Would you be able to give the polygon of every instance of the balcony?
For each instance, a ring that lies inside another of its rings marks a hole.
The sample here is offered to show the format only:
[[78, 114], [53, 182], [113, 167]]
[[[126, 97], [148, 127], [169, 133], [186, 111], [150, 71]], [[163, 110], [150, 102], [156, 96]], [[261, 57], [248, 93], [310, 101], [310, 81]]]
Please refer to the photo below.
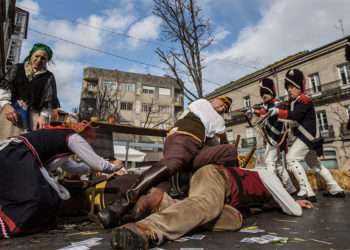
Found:
[[97, 95], [97, 93], [96, 92], [88, 91], [83, 91], [82, 94], [81, 99], [90, 100], [90, 102], [96, 101]]
[[84, 76], [83, 80], [84, 80], [92, 84], [98, 84], [99, 80], [98, 74], [93, 70], [89, 70], [84, 72]]
[[184, 101], [183, 96], [184, 95], [179, 94], [175, 96], [174, 99], [174, 105], [177, 106], [183, 106]]
[[253, 147], [257, 145], [257, 142], [256, 137], [251, 137], [247, 138], [243, 138], [241, 142], [242, 149], [243, 148], [249, 148]]
[[[307, 95], [312, 96], [313, 101], [315, 105], [323, 105], [328, 103], [332, 103], [337, 101], [344, 100], [350, 98], [350, 84], [344, 85], [342, 80], [337, 80], [335, 81], [329, 82], [321, 85], [320, 87], [320, 91], [319, 91], [315, 93], [312, 88], [306, 89], [305, 92]], [[287, 101], [288, 97], [289, 96], [285, 95], [279, 98], [283, 101]]]

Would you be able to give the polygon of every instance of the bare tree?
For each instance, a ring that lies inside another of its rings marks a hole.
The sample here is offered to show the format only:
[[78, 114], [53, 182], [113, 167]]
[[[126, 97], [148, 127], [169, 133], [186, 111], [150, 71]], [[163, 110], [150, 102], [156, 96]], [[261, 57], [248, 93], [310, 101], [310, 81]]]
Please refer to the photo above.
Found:
[[152, 117], [151, 116], [153, 112], [154, 114], [154, 109], [153, 107], [154, 103], [153, 105], [154, 101], [152, 97], [152, 101], [151, 103], [147, 108], [147, 112], [145, 120], [144, 125], [143, 127], [148, 128], [146, 127], [150, 127], [149, 126], [152, 121]]
[[[161, 119], [161, 117], [159, 114], [158, 110], [157, 110], [153, 107], [156, 107], [154, 103], [154, 99], [152, 99], [152, 101], [148, 107], [147, 106], [147, 111], [143, 127], [146, 128], [156, 128], [164, 124], [171, 119], [171, 115], [169, 113], [168, 117]], [[154, 123], [156, 124], [153, 124]]]
[[120, 117], [120, 101], [125, 93], [121, 87], [121, 84], [119, 80], [119, 77], [117, 77], [115, 85], [107, 85], [103, 82], [101, 82], [98, 86], [97, 94], [96, 99], [96, 113], [99, 119], [100, 120], [104, 120], [110, 115], [114, 115], [119, 121]]
[[[180, 87], [184, 89], [185, 96], [190, 100], [192, 100], [203, 96], [203, 80], [202, 76], [203, 64], [203, 59], [201, 55], [202, 51], [208, 47], [212, 43], [213, 39], [210, 29], [209, 20], [203, 18], [200, 7], [198, 5], [194, 0], [154, 0], [154, 14], [162, 19], [163, 23], [162, 30], [165, 39], [175, 44], [175, 47], [168, 50], [157, 48], [156, 51], [161, 61], [167, 65], [170, 71]], [[186, 74], [194, 85], [197, 91], [197, 96], [192, 93], [184, 84], [180, 76]]]

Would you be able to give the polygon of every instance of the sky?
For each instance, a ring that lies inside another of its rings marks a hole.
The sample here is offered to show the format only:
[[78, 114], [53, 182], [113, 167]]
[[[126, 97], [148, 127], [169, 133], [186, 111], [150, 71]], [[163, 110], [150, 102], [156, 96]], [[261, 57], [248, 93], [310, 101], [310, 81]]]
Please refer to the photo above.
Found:
[[[165, 66], [160, 61], [155, 52], [156, 48], [168, 48], [174, 45], [164, 41], [161, 29], [162, 21], [152, 14], [153, 0], [17, 0], [17, 6], [26, 9], [30, 14], [28, 37], [23, 44], [21, 58], [25, 58], [33, 44], [39, 42], [45, 43], [52, 47], [54, 52], [53, 62], [49, 64], [49, 70], [55, 74], [62, 109], [69, 112], [79, 105], [83, 71], [84, 67], [95, 67], [158, 75], [168, 74]], [[314, 49], [343, 37], [342, 24], [345, 36], [350, 35], [350, 0], [197, 0], [204, 16], [210, 20], [214, 41], [204, 52], [203, 93], [207, 94], [219, 87], [255, 71], [287, 56], [301, 51]], [[195, 89], [190, 84], [189, 89]]]

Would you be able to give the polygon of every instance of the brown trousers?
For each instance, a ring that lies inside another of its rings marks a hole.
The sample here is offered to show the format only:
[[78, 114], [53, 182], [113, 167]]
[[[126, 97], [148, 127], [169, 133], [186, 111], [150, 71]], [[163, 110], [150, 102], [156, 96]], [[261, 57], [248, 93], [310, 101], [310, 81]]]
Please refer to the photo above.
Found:
[[160, 205], [159, 211], [136, 223], [144, 225], [157, 234], [159, 240], [159, 244], [166, 239], [173, 240], [177, 239], [196, 228], [201, 227], [217, 231], [222, 230], [238, 230], [242, 225], [242, 217], [239, 211], [230, 206], [225, 204], [226, 197], [229, 197], [231, 191], [225, 173], [215, 165], [206, 165], [195, 172], [192, 177], [190, 185], [189, 196], [183, 200], [174, 200], [165, 193]]

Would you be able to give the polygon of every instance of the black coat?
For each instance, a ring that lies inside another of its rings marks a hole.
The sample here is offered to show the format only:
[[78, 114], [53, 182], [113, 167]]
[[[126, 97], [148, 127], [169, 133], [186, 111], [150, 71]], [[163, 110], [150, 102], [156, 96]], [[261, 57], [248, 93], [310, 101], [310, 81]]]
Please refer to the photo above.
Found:
[[32, 80], [27, 79], [25, 73], [24, 64], [22, 63], [11, 66], [4, 78], [0, 82], [0, 88], [11, 91], [12, 99], [13, 104], [17, 100], [23, 100], [30, 106], [32, 110], [38, 113], [44, 109], [52, 108], [51, 109], [59, 108], [60, 104], [57, 95], [57, 90], [55, 78], [53, 74], [50, 71], [34, 76]]

